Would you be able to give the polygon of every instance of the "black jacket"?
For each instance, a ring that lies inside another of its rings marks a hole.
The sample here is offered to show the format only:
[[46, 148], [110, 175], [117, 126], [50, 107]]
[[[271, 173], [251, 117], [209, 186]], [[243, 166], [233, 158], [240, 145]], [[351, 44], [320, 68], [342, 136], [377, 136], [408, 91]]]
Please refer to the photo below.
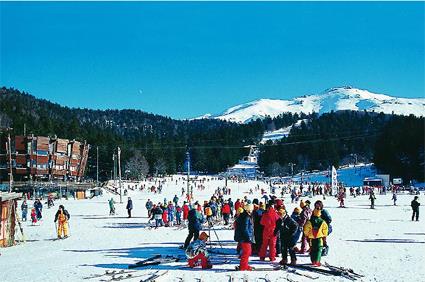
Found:
[[275, 233], [280, 232], [280, 237], [281, 241], [285, 241], [292, 240], [299, 226], [297, 222], [289, 216], [284, 217], [286, 218], [280, 219], [279, 219], [276, 225], [276, 228]]
[[411, 202], [411, 206], [413, 210], [417, 211], [419, 209], [420, 203], [416, 200], [414, 200]]
[[[67, 210], [64, 210], [64, 214], [67, 220], [71, 219], [70, 218], [70, 215]], [[55, 218], [54, 222], [55, 222], [57, 221], [60, 214], [60, 210], [58, 210], [55, 216]]]

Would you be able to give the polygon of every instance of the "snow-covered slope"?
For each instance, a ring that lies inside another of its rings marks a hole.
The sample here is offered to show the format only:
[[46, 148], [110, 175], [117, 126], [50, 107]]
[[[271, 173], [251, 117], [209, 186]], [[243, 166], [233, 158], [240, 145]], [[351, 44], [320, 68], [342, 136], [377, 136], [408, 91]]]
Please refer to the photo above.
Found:
[[376, 94], [368, 91], [355, 88], [348, 86], [342, 87], [330, 88], [319, 94], [307, 95], [289, 100], [269, 99], [261, 99], [233, 107], [218, 115], [206, 115], [200, 118], [214, 118], [241, 123], [245, 123], [258, 118], [263, 118], [267, 116], [274, 117], [284, 112], [301, 113], [299, 112], [309, 113], [316, 112], [320, 114], [341, 110], [350, 110], [383, 112], [389, 114], [409, 115], [424, 116], [425, 112], [425, 98], [399, 98], [381, 94]]
[[260, 143], [265, 143], [270, 140], [273, 141], [279, 140], [285, 137], [288, 137], [293, 126], [298, 127], [299, 127], [303, 121], [306, 123], [308, 122], [308, 119], [301, 119], [292, 125], [279, 129], [271, 131], [268, 131], [264, 132], [263, 137]]

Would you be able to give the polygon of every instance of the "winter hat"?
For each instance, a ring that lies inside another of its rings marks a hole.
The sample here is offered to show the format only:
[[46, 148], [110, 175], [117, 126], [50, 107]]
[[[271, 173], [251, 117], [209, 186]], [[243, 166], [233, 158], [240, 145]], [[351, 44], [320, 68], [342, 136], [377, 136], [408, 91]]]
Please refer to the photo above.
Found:
[[205, 239], [206, 241], [209, 236], [204, 232], [203, 232], [199, 235], [198, 239], [199, 237], [199, 239], [204, 241]]
[[318, 209], [314, 209], [313, 212], [313, 216], [317, 217], [321, 217], [321, 211]]
[[252, 204], [248, 204], [244, 206], [244, 209], [248, 212], [252, 212], [254, 207], [253, 206]]
[[303, 208], [305, 207], [305, 204], [303, 200], [301, 200], [300, 203], [300, 207]]
[[301, 213], [301, 208], [300, 207], [296, 207], [294, 210], [294, 213], [299, 214]]
[[311, 203], [308, 199], [306, 202], [305, 200], [305, 205], [308, 205], [308, 207]]
[[237, 211], [238, 213], [239, 214], [240, 214], [245, 210], [241, 207], [239, 207]]

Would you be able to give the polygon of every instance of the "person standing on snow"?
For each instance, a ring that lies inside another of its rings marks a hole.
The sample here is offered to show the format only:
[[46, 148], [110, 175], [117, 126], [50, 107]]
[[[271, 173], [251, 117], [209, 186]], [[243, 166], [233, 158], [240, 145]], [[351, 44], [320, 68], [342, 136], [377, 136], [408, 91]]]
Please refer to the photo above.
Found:
[[27, 221], [28, 205], [26, 200], [25, 198], [22, 204], [21, 203], [22, 219], [23, 221]]
[[396, 206], [397, 196], [396, 192], [394, 190], [392, 198], [393, 202], [393, 205]]
[[241, 271], [251, 271], [252, 267], [248, 265], [250, 255], [252, 251], [251, 244], [255, 242], [254, 239], [254, 233], [253, 224], [251, 216], [253, 209], [253, 204], [249, 204], [245, 206], [244, 211], [238, 215], [235, 221], [235, 230], [234, 239], [238, 244], [242, 251], [240, 258], [240, 262], [239, 269]]
[[413, 201], [412, 199], [411, 206], [413, 211], [412, 216], [412, 220], [413, 222], [415, 217], [416, 217], [416, 221], [419, 221], [419, 209], [420, 203], [418, 201], [418, 196], [415, 196]]
[[63, 233], [63, 238], [67, 238], [68, 237], [68, 233], [69, 227], [68, 222], [70, 218], [70, 216], [67, 210], [66, 211], [63, 205], [60, 205], [55, 217], [54, 223], [58, 222], [57, 231], [58, 239], [62, 239], [62, 235]]
[[192, 239], [197, 240], [199, 236], [199, 232], [200, 232], [202, 228], [202, 224], [204, 221], [202, 214], [198, 211], [197, 207], [198, 209], [199, 204], [197, 204], [189, 211], [188, 216], [188, 229], [189, 233], [185, 241], [184, 245], [184, 249], [186, 249], [191, 241]]
[[37, 220], [38, 222], [42, 217], [42, 210], [43, 206], [40, 200], [41, 199], [36, 199], [36, 201], [34, 203], [34, 207], [36, 212]]
[[222, 214], [224, 221], [224, 225], [228, 225], [229, 223], [231, 209], [230, 206], [227, 201], [224, 201], [224, 203], [222, 207]]
[[262, 215], [260, 223], [264, 228], [263, 231], [262, 244], [259, 253], [260, 260], [265, 260], [267, 249], [269, 249], [269, 257], [270, 261], [275, 261], [276, 257], [276, 247], [277, 233], [275, 233], [276, 224], [279, 219], [279, 216], [273, 206], [273, 202], [274, 201], [270, 200], [267, 206], [267, 211]]
[[148, 201], [147, 201], [145, 206], [147, 210], [148, 214], [148, 217], [151, 217], [152, 210], [153, 206], [153, 203], [149, 198]]
[[317, 209], [314, 209], [313, 214], [311, 218], [305, 225], [303, 230], [305, 235], [309, 240], [310, 244], [310, 258], [313, 266], [317, 267], [321, 266], [320, 260], [321, 260], [323, 244], [323, 237], [326, 237], [328, 234], [328, 226], [325, 221], [321, 217], [321, 211]]
[[115, 203], [112, 197], [109, 201], [109, 205], [110, 211], [109, 215], [115, 215], [115, 207], [114, 205]]
[[[311, 211], [310, 204], [311, 202], [308, 200], [305, 202], [302, 200], [301, 199], [300, 206], [302, 209], [300, 217], [300, 226], [304, 227], [307, 222], [310, 218], [312, 214], [312, 209]], [[298, 253], [303, 254], [305, 253], [307, 249], [308, 241], [307, 236], [303, 233], [301, 241], [301, 248], [298, 252]]]
[[369, 198], [370, 202], [370, 208], [373, 209], [374, 209], [374, 206], [376, 198], [373, 189], [372, 191], [371, 189]]
[[131, 218], [131, 213], [133, 208], [133, 204], [131, 199], [132, 198], [128, 197], [128, 200], [126, 208], [128, 212], [128, 218]]
[[[281, 208], [278, 212], [281, 218], [278, 221], [276, 225], [276, 232], [280, 232], [280, 244], [281, 248], [282, 260], [280, 261], [280, 265], [286, 265], [287, 261], [288, 251], [291, 259], [290, 264], [295, 265], [297, 260], [295, 251], [294, 250], [297, 240], [295, 237], [297, 234], [298, 229], [298, 225], [294, 219], [289, 216], [284, 208]], [[297, 237], [299, 238], [299, 234]]]
[[327, 236], [329, 236], [332, 232], [332, 226], [331, 224], [332, 220], [331, 216], [327, 210], [325, 209], [322, 201], [319, 200], [315, 202], [314, 207], [316, 209], [320, 210], [321, 212], [321, 218], [325, 221], [328, 226], [328, 235], [322, 238], [323, 242], [323, 245], [322, 256], [326, 256], [328, 254], [329, 248], [327, 241]]

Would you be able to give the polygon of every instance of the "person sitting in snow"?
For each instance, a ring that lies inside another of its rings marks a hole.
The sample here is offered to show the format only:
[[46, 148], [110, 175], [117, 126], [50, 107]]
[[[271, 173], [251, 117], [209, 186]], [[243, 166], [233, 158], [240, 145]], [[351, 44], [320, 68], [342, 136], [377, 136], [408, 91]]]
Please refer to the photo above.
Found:
[[199, 265], [199, 262], [202, 268], [203, 269], [208, 269], [212, 268], [212, 265], [209, 259], [209, 255], [207, 251], [206, 243], [208, 239], [209, 236], [204, 232], [202, 232], [197, 240], [194, 241], [189, 244], [185, 251], [186, 256], [188, 259], [188, 263], [189, 267], [193, 268]]
[[311, 218], [305, 225], [303, 229], [305, 236], [309, 239], [310, 251], [310, 258], [313, 265], [317, 267], [321, 266], [320, 260], [321, 260], [323, 244], [323, 237], [328, 236], [328, 226], [325, 221], [321, 217], [321, 211], [318, 209], [314, 209], [313, 214]]

